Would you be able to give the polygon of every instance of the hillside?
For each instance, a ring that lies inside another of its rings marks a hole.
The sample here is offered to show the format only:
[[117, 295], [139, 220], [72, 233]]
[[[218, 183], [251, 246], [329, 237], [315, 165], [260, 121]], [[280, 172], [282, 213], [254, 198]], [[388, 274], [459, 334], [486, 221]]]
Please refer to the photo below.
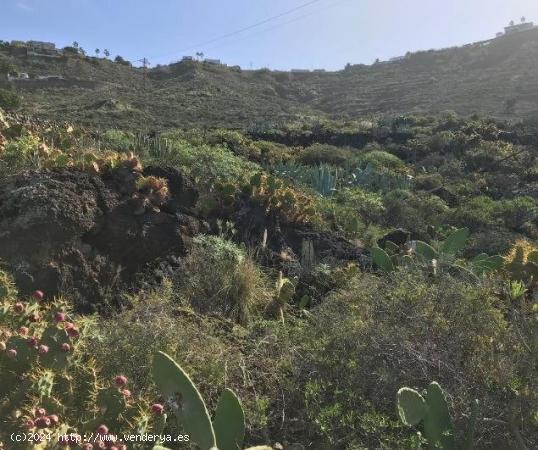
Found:
[[[538, 246], [538, 126], [443, 114], [438, 117], [413, 116], [285, 127], [249, 135], [234, 130], [210, 129], [168, 130], [156, 138], [112, 129], [99, 132], [67, 123], [50, 123], [0, 111], [0, 406], [0, 443], [13, 450], [57, 450], [54, 439], [43, 446], [11, 445], [12, 434], [40, 430], [89, 436], [101, 429], [119, 436], [149, 433], [167, 436], [184, 432], [201, 444], [209, 432], [197, 432], [184, 418], [190, 405], [176, 406], [189, 390], [183, 383], [163, 383], [155, 364], [165, 351], [190, 374], [211, 412], [221, 409], [219, 395], [238, 395], [245, 410], [237, 416], [247, 445], [272, 444], [255, 450], [460, 449], [469, 438], [475, 450], [538, 448]], [[436, 395], [444, 415], [442, 444], [421, 418], [409, 422], [403, 392], [419, 401], [424, 388]], [[85, 442], [82, 449], [163, 450], [164, 447], [120, 442], [115, 446]], [[213, 443], [197, 446], [166, 446], [172, 450], [215, 449]], [[165, 379], [178, 379], [176, 365]], [[238, 450], [235, 444], [220, 449]]]
[[55, 59], [18, 56], [8, 47], [0, 48], [0, 58], [11, 63], [21, 72], [27, 72], [32, 76], [47, 74], [61, 75], [67, 79], [52, 81], [22, 80], [13, 83], [23, 98], [22, 111], [48, 118], [63, 120], [67, 118], [90, 125], [105, 126], [166, 128], [171, 127], [201, 126], [244, 127], [261, 122], [285, 122], [301, 116], [350, 117], [410, 113], [434, 113], [449, 110], [465, 115], [476, 113], [507, 119], [523, 118], [538, 113], [538, 29], [462, 47], [413, 53], [398, 62], [351, 66], [340, 72], [304, 73], [273, 72], [266, 70], [249, 71], [194, 62], [178, 63], [149, 70], [145, 79], [143, 69], [118, 64], [107, 60], [72, 56]]

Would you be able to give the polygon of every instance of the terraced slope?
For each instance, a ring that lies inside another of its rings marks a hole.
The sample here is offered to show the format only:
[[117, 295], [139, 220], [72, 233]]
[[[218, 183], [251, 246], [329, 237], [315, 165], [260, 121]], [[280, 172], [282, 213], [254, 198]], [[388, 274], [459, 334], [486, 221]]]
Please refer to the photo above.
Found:
[[538, 113], [538, 29], [524, 33], [451, 49], [413, 53], [401, 62], [351, 66], [340, 72], [298, 74], [263, 70], [247, 71], [192, 62], [174, 64], [152, 69], [145, 76], [143, 70], [93, 58], [67, 57], [52, 60], [17, 56], [8, 48], [0, 49], [0, 58], [9, 60], [20, 70], [34, 75], [55, 74], [64, 76], [66, 81], [20, 81], [15, 83], [23, 98], [22, 110], [58, 120], [68, 118], [92, 125], [159, 128], [199, 125], [234, 127], [245, 127], [258, 122], [276, 122], [307, 115], [336, 117], [415, 112], [430, 113], [453, 110], [461, 114], [481, 113], [508, 119], [517, 119]]

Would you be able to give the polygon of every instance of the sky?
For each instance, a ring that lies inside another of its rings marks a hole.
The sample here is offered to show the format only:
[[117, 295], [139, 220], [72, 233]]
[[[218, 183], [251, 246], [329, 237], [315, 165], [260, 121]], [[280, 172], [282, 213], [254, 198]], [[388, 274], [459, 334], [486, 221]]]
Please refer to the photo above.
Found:
[[40, 40], [53, 42], [62, 47], [76, 41], [91, 55], [97, 49], [109, 49], [113, 57], [118, 55], [135, 62], [146, 56], [152, 65], [165, 64], [202, 51], [206, 58], [220, 59], [229, 65], [239, 65], [245, 69], [267, 67], [274, 70], [315, 69], [340, 70], [347, 64], [370, 64], [377, 58], [383, 60], [412, 51], [455, 46], [491, 38], [511, 20], [518, 21], [523, 16], [538, 23], [538, 0], [243, 0], [0, 0], [0, 40]]

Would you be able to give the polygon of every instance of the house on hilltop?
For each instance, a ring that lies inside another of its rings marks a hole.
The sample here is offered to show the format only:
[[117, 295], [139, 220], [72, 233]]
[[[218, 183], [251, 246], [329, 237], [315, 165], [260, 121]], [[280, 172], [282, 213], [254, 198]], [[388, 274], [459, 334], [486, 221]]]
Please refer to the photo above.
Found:
[[535, 26], [533, 22], [527, 22], [524, 16], [521, 19], [521, 23], [517, 24], [513, 21], [508, 26], [504, 28], [505, 32], [505, 35], [508, 35], [525, 31], [535, 28]]
[[27, 57], [28, 56], [60, 57], [60, 51], [57, 49], [55, 44], [53, 43], [41, 41], [15, 41], [11, 41], [11, 46], [21, 49], [25, 49]]

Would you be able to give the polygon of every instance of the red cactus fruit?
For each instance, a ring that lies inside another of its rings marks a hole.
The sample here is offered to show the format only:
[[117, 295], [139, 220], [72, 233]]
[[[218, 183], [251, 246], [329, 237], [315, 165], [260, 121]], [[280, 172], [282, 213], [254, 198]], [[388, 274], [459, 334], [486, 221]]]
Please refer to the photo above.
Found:
[[46, 410], [44, 408], [40, 407], [41, 408], [36, 408], [35, 412], [35, 416], [37, 417], [41, 417], [46, 415]]
[[96, 433], [99, 435], [108, 435], [109, 431], [108, 427], [106, 425], [102, 424], [96, 429]]
[[14, 349], [9, 349], [7, 352], [7, 356], [13, 359], [17, 357], [17, 351]]
[[65, 329], [67, 333], [70, 337], [74, 338], [78, 337], [80, 333], [74, 324], [69, 322], [65, 324]]
[[35, 426], [35, 424], [33, 420], [29, 419], [25, 422], [24, 427], [28, 430], [30, 430], [34, 428]]
[[59, 421], [59, 417], [57, 415], [53, 414], [48, 416], [49, 420], [50, 420], [51, 426], [55, 426], [58, 425]]
[[32, 294], [35, 299], [39, 301], [43, 300], [44, 296], [44, 294], [41, 290], [37, 290], [32, 293], [34, 294]]
[[155, 415], [159, 415], [163, 414], [164, 410], [164, 406], [161, 404], [156, 403], [151, 406], [151, 410]]
[[102, 450], [106, 449], [106, 443], [100, 440], [95, 442], [95, 447], [100, 450], [102, 449]]
[[40, 317], [38, 313], [37, 312], [33, 312], [29, 317], [30, 322], [34, 322], [34, 323], [39, 321], [40, 319]]
[[122, 375], [120, 375], [115, 377], [115, 383], [117, 387], [121, 387], [126, 385], [128, 381], [126, 377]]
[[67, 343], [63, 343], [61, 346], [61, 351], [65, 353], [66, 353], [70, 352], [71, 348], [71, 346]]
[[24, 336], [28, 335], [29, 331], [29, 329], [27, 327], [23, 326], [18, 329], [18, 333], [23, 336]]
[[86, 443], [82, 444], [82, 450], [93, 450], [93, 445], [90, 443]]
[[39, 345], [38, 350], [39, 353], [43, 355], [48, 353], [49, 351], [49, 347], [45, 345], [41, 344], [43, 345]]
[[62, 312], [56, 312], [54, 316], [54, 319], [56, 323], [58, 323], [65, 322], [66, 318], [66, 314]]
[[27, 344], [31, 347], [37, 348], [36, 347], [38, 346], [39, 342], [37, 338], [35, 337], [31, 337], [27, 339]]
[[51, 424], [51, 422], [49, 418], [45, 416], [41, 417], [40, 417], [35, 420], [35, 426], [39, 429], [41, 429], [49, 427]]
[[22, 313], [25, 309], [25, 305], [23, 303], [19, 302], [17, 302], [14, 307], [15, 312], [20, 313]]

